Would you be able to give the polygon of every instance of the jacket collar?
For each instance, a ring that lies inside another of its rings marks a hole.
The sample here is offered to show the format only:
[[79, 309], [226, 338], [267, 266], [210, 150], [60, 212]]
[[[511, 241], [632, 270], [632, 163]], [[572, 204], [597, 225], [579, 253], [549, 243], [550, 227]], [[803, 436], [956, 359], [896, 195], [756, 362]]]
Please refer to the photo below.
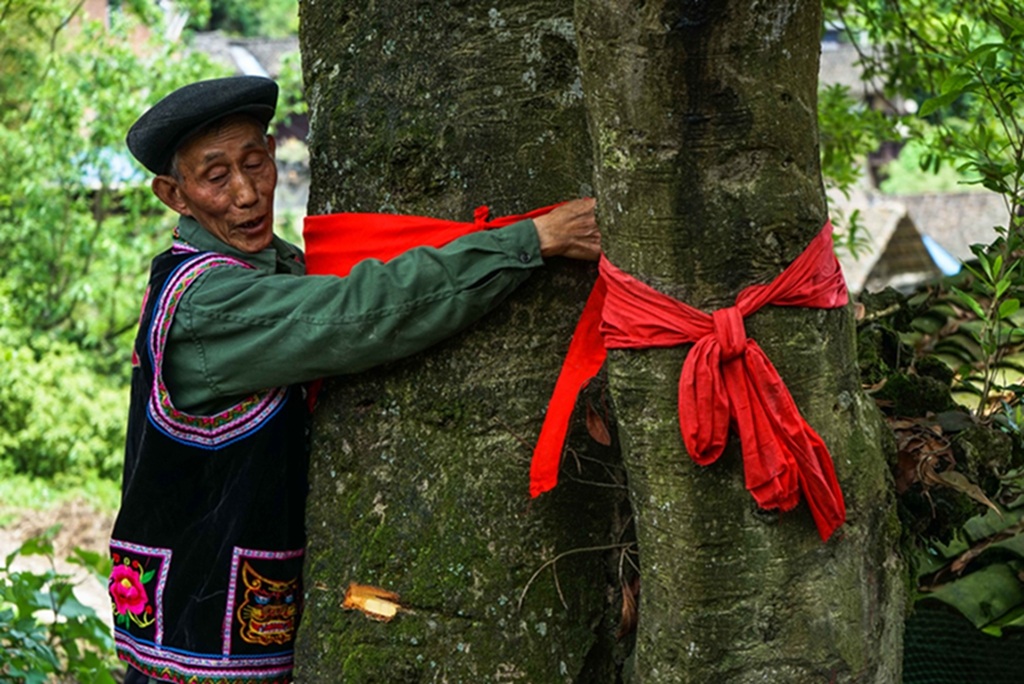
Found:
[[189, 245], [202, 252], [215, 252], [236, 258], [245, 262], [264, 273], [272, 274], [284, 271], [299, 275], [305, 272], [301, 250], [274, 235], [271, 244], [266, 249], [254, 254], [243, 252], [224, 242], [207, 231], [193, 218], [181, 215], [175, 232], [175, 240]]

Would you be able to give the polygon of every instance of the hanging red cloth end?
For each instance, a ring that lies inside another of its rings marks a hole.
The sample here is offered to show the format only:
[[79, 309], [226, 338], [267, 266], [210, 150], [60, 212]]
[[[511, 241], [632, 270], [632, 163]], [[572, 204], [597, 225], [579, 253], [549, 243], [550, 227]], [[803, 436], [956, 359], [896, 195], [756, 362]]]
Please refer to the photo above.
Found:
[[598, 278], [590, 294], [577, 325], [546, 413], [540, 436], [534, 450], [530, 475], [530, 492], [532, 498], [553, 488], [557, 483], [559, 467], [571, 417], [580, 391], [585, 384], [598, 373], [605, 360], [607, 353], [598, 331], [605, 297], [606, 287], [602, 279]]

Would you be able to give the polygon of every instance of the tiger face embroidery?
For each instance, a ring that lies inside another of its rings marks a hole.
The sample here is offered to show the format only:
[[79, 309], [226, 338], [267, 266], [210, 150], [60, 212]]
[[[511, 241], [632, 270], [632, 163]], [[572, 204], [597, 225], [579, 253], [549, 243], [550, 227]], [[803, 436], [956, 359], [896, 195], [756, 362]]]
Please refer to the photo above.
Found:
[[244, 599], [237, 609], [236, 615], [241, 624], [240, 637], [247, 643], [264, 645], [288, 643], [293, 637], [298, 616], [297, 578], [284, 582], [271, 580], [256, 573], [246, 561], [242, 570], [242, 577], [246, 590]]

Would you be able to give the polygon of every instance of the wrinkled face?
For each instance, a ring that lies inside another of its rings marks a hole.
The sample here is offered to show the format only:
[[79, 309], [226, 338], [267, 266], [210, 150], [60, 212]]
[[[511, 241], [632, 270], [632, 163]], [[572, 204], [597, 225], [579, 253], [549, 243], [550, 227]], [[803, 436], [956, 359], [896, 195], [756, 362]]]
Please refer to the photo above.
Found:
[[186, 142], [176, 153], [178, 177], [158, 176], [154, 183], [153, 190], [168, 206], [184, 215], [192, 217], [209, 232], [224, 242], [246, 253], [255, 253], [269, 247], [273, 234], [273, 204], [277, 175], [274, 159], [274, 138], [266, 135], [258, 122], [246, 116], [227, 118], [222, 124]]

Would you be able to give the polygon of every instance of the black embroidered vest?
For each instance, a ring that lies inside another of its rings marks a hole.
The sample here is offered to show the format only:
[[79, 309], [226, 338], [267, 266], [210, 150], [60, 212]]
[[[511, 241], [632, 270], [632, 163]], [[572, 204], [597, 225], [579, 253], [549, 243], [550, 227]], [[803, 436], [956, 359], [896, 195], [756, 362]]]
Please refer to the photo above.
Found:
[[162, 363], [166, 341], [177, 305], [190, 285], [211, 268], [252, 268], [240, 260], [179, 245], [154, 258], [134, 349], [130, 408], [121, 506], [110, 543], [113, 566], [109, 585], [113, 604], [116, 648], [120, 659], [149, 676], [176, 682], [271, 684], [291, 680], [294, 640], [302, 605], [301, 571], [305, 541], [303, 522], [308, 460], [308, 411], [299, 386], [271, 389], [254, 395], [214, 416], [194, 416], [175, 409], [163, 377]]

